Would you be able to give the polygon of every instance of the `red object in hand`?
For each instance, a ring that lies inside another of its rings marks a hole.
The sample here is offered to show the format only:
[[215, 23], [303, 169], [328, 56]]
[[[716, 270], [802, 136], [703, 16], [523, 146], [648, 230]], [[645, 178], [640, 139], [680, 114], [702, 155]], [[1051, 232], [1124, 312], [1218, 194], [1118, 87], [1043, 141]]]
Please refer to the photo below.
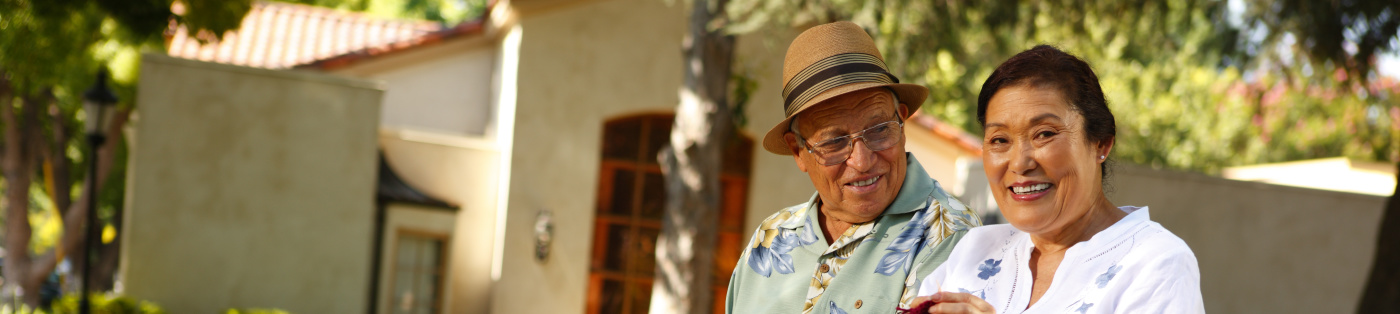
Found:
[[902, 314], [929, 313], [931, 307], [938, 303], [931, 300], [928, 300], [912, 308], [897, 308], [897, 313]]

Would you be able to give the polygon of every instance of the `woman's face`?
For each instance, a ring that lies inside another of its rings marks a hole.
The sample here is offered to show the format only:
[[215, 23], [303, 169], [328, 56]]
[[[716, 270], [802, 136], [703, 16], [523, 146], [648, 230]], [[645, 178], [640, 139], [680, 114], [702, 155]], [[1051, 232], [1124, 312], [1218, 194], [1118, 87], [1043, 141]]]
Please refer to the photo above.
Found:
[[1101, 178], [1099, 165], [1111, 149], [1112, 141], [1105, 143], [1091, 143], [1087, 135], [1083, 116], [1070, 105], [1059, 91], [1052, 88], [1040, 88], [1023, 84], [1002, 88], [990, 99], [986, 113], [984, 144], [984, 169], [994, 196], [1005, 218], [1017, 229], [1032, 234], [1056, 233], [1067, 225], [1084, 217], [1102, 196]]

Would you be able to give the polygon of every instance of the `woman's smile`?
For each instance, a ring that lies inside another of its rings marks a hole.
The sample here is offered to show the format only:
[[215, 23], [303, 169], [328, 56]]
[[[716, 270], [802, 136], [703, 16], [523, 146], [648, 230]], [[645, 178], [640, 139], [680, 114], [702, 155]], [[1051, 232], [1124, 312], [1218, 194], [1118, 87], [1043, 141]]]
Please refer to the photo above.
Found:
[[1049, 194], [1054, 185], [1046, 182], [1023, 182], [1014, 184], [1008, 188], [1013, 193], [1012, 198], [1017, 201], [1032, 201], [1037, 200]]

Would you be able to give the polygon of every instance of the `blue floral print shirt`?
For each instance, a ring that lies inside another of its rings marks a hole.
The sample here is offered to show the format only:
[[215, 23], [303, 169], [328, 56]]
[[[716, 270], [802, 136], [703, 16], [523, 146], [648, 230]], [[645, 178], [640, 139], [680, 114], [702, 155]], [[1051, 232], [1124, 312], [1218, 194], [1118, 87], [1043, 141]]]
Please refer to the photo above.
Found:
[[807, 202], [780, 210], [762, 222], [745, 248], [731, 278], [725, 306], [728, 313], [893, 313], [896, 307], [908, 307], [919, 287], [919, 281], [945, 260], [955, 244], [967, 230], [981, 224], [977, 216], [934, 181], [912, 154], [906, 153], [908, 165], [904, 182], [897, 197], [878, 219], [852, 226], [835, 239], [825, 242], [818, 226], [818, 195], [814, 194]]

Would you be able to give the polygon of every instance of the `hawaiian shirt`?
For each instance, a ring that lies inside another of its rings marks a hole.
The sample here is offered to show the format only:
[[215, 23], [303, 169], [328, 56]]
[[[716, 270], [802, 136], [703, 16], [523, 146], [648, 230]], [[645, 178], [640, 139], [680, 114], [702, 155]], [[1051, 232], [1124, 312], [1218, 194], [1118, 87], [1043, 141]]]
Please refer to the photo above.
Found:
[[938, 182], [930, 177], [913, 155], [906, 153], [908, 166], [904, 182], [897, 197], [881, 216], [869, 222], [853, 225], [834, 240], [824, 239], [818, 223], [819, 198], [815, 193], [807, 202], [780, 210], [763, 221], [746, 247], [732, 274], [726, 300], [726, 313], [893, 313], [897, 307], [908, 307], [917, 292], [921, 280], [945, 260], [957, 242], [967, 230], [981, 224], [975, 214], [941, 188]]

